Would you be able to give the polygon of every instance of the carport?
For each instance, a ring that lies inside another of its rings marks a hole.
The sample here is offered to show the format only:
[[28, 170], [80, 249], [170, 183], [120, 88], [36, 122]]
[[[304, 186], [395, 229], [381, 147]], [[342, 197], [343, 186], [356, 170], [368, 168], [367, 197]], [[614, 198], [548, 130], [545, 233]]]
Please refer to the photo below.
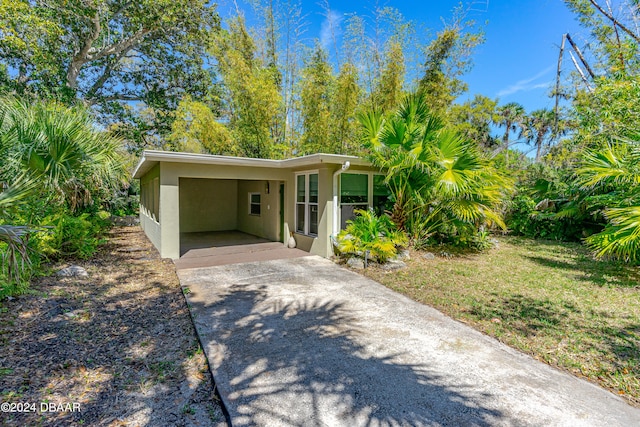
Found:
[[175, 261], [176, 269], [181, 270], [193, 268], [210, 267], [256, 261], [266, 261], [302, 257], [311, 255], [309, 253], [295, 248], [287, 248], [282, 242], [275, 242], [239, 231], [216, 231], [212, 232], [199, 232], [185, 233], [181, 237], [181, 257]]
[[179, 217], [180, 239], [180, 257], [192, 257], [196, 254], [202, 255], [202, 249], [233, 246], [244, 246], [248, 244], [258, 244], [277, 241], [282, 242], [283, 200], [284, 183], [279, 181], [259, 180], [192, 178], [181, 177], [179, 181]]

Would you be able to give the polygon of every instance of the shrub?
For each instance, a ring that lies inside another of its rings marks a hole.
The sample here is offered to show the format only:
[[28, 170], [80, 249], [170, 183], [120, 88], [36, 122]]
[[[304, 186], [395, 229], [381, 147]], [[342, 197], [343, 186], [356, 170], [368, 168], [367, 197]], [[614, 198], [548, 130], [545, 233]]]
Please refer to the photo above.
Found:
[[368, 251], [370, 258], [382, 263], [396, 255], [399, 247], [407, 245], [408, 239], [405, 233], [398, 231], [395, 225], [388, 216], [384, 215], [378, 216], [371, 210], [355, 210], [356, 216], [353, 220], [347, 221], [347, 227], [338, 234], [338, 249], [342, 254], [362, 256]]
[[42, 223], [48, 228], [48, 232], [40, 234], [36, 240], [36, 250], [49, 258], [58, 259], [64, 257], [76, 257], [82, 259], [90, 258], [96, 251], [99, 244], [103, 242], [101, 236], [110, 224], [107, 220], [109, 213], [105, 215], [99, 212], [94, 214], [84, 213], [75, 217], [66, 212], [62, 212], [46, 217]]

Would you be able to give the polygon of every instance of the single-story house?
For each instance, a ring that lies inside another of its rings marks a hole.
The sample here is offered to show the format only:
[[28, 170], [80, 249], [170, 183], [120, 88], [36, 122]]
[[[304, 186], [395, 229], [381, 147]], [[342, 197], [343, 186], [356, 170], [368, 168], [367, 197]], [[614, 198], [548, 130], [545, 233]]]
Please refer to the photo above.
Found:
[[147, 150], [143, 154], [132, 176], [140, 181], [140, 225], [163, 257], [178, 259], [181, 254], [181, 237], [188, 233], [236, 230], [266, 239], [286, 243], [292, 233], [300, 249], [325, 257], [333, 255], [331, 239], [353, 215], [354, 209], [370, 208], [381, 209], [388, 197], [383, 175], [366, 160], [351, 156], [328, 154], [316, 154], [283, 160], [275, 160]]

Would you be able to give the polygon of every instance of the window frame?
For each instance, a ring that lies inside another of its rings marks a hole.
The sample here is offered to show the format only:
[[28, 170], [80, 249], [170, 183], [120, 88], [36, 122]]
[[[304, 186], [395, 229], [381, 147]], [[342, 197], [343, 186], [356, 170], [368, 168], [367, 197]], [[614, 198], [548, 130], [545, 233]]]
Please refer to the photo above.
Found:
[[[261, 216], [261, 204], [262, 200], [260, 192], [248, 192], [248, 215], [253, 216]], [[253, 195], [257, 195], [259, 199], [260, 200], [256, 203], [252, 201], [252, 196], [255, 196]], [[253, 213], [252, 211], [252, 207], [257, 205], [258, 209], [258, 213]]]
[[[366, 203], [367, 209], [373, 209], [374, 193], [374, 176], [385, 176], [384, 173], [375, 171], [353, 170], [350, 169], [339, 175], [338, 192], [337, 196], [338, 200], [338, 224], [340, 224], [340, 229], [342, 229], [342, 206], [364, 206]], [[343, 175], [367, 175], [367, 202], [355, 203], [342, 203], [342, 179]]]
[[[294, 228], [296, 233], [312, 237], [318, 237], [319, 217], [320, 216], [319, 209], [319, 195], [320, 191], [319, 172], [318, 170], [311, 170], [307, 171], [295, 172], [295, 209]], [[314, 202], [310, 202], [310, 175], [317, 175], [318, 179], [317, 181], [318, 185], [317, 191], [318, 193], [318, 201]], [[311, 215], [310, 212], [311, 206], [315, 206], [318, 213], [318, 217], [316, 220], [316, 233], [310, 233], [310, 219]], [[304, 202], [298, 202], [298, 180], [300, 176], [304, 176], [304, 187], [305, 185], [304, 194]], [[299, 220], [299, 212], [298, 205], [304, 205], [304, 224], [301, 231], [298, 226]]]

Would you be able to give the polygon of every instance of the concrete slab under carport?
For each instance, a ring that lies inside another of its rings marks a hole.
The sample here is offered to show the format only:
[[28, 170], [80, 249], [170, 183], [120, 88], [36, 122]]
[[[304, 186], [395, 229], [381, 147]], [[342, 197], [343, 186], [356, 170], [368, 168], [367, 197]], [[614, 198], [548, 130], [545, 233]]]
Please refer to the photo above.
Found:
[[177, 270], [217, 266], [230, 264], [285, 259], [310, 256], [309, 253], [296, 248], [289, 248], [280, 242], [273, 242], [269, 240], [238, 231], [216, 231], [214, 232], [203, 232], [181, 233], [181, 257], [174, 261]]
[[209, 361], [218, 388], [235, 426], [378, 426], [382, 425], [431, 426], [440, 425], [463, 426], [623, 426], [640, 425], [640, 411], [604, 389], [537, 361], [445, 316], [436, 310], [413, 301], [353, 272], [346, 270], [323, 258], [311, 257], [179, 270], [181, 285], [188, 288], [187, 297], [197, 331]]

